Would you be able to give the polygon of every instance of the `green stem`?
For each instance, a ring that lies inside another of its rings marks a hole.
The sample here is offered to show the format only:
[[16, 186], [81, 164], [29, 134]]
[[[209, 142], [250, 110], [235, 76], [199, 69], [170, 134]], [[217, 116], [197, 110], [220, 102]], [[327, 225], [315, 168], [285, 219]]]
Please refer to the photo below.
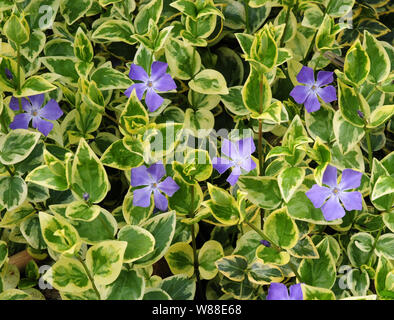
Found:
[[10, 175], [10, 176], [14, 176], [14, 172], [11, 170], [9, 166], [5, 165], [4, 166]]
[[90, 272], [85, 263], [81, 257], [77, 256], [77, 258], [81, 263], [83, 266], [88, 277], [92, 284], [93, 289], [100, 300], [101, 300], [101, 297], [99, 292], [96, 286], [93, 278]]
[[249, 6], [248, 4], [249, 0], [245, 0], [243, 1], [245, 13], [245, 19], [246, 31], [249, 35], [250, 32], [249, 21]]
[[365, 132], [367, 144], [368, 152], [369, 169], [370, 173], [372, 171], [373, 157], [373, 153], [371, 141], [370, 132], [367, 128], [365, 128]]
[[[259, 119], [258, 143], [258, 148], [259, 168], [259, 175], [263, 177], [263, 172], [264, 160], [262, 147], [263, 141], [262, 121], [262, 119]], [[263, 112], [263, 79], [260, 79], [259, 88], [259, 113], [262, 114]]]
[[21, 57], [20, 50], [20, 46], [18, 43], [17, 48], [17, 86], [18, 94], [20, 94], [21, 84]]
[[[194, 261], [194, 272], [196, 276], [197, 281], [201, 299], [203, 298], [203, 294], [202, 290], [200, 277], [197, 250], [196, 240], [195, 233], [195, 226], [194, 222], [191, 226], [192, 245]], [[194, 185], [192, 185], [191, 188], [191, 208], [189, 214], [189, 218], [194, 218], [194, 202], [195, 192]]]
[[372, 262], [372, 256], [375, 250], [377, 243], [377, 242], [380, 237], [382, 230], [383, 229], [379, 230], [377, 237], [376, 237], [372, 248], [371, 253], [370, 252], [367, 262], [368, 260], [368, 265], [371, 266]]

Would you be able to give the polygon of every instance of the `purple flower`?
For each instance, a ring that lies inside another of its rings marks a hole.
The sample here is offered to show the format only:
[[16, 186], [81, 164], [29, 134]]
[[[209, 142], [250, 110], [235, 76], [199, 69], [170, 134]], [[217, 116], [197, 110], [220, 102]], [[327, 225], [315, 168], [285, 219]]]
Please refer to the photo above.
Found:
[[314, 184], [310, 190], [306, 192], [306, 194], [316, 208], [321, 208], [324, 216], [327, 221], [339, 219], [345, 216], [345, 211], [339, 202], [341, 201], [346, 210], [350, 211], [353, 210], [362, 210], [362, 195], [359, 191], [346, 192], [344, 191], [360, 187], [362, 174], [363, 173], [349, 169], [343, 170], [341, 180], [339, 184], [337, 182], [337, 169], [329, 164], [324, 173], [322, 182], [329, 187], [317, 185], [319, 184]]
[[140, 207], [149, 207], [150, 205], [152, 191], [154, 195], [154, 201], [156, 208], [162, 211], [166, 210], [168, 206], [168, 200], [161, 192], [171, 197], [179, 188], [175, 181], [171, 177], [167, 177], [165, 180], [161, 181], [165, 174], [166, 174], [164, 166], [160, 161], [147, 168], [143, 165], [131, 170], [131, 183], [132, 187], [138, 187], [143, 186], [143, 188], [135, 189], [133, 192], [133, 205]]
[[271, 243], [269, 241], [265, 240], [260, 240], [260, 243], [266, 247], [271, 247]]
[[281, 283], [271, 283], [270, 286], [266, 300], [303, 300], [303, 295], [301, 285], [300, 283], [292, 285], [289, 290], [290, 291], [290, 295], [285, 285]]
[[362, 111], [358, 110], [357, 109], [357, 113], [359, 117], [363, 119], [364, 117], [364, 113]]
[[164, 100], [157, 92], [165, 92], [173, 90], [177, 87], [174, 81], [170, 75], [166, 71], [168, 67], [168, 64], [160, 61], [156, 61], [152, 63], [151, 69], [151, 73], [150, 77], [142, 67], [135, 64], [131, 65], [129, 76], [132, 80], [143, 81], [140, 83], [135, 83], [125, 91], [125, 95], [129, 98], [134, 88], [136, 90], [136, 94], [139, 100], [141, 100], [146, 90], [145, 102], [150, 112], [153, 112], [159, 108], [162, 104]]
[[323, 71], [319, 71], [317, 75], [317, 81], [315, 81], [313, 69], [305, 66], [303, 66], [301, 70], [297, 76], [297, 81], [306, 85], [298, 85], [294, 87], [290, 94], [298, 104], [304, 104], [307, 111], [312, 112], [316, 111], [320, 109], [320, 103], [317, 97], [320, 97], [324, 102], [328, 103], [337, 100], [336, 90], [332, 85], [324, 87], [323, 86], [333, 82], [333, 72]]
[[[25, 97], [21, 99], [22, 108], [27, 113], [20, 113], [15, 116], [13, 121], [10, 125], [10, 129], [27, 129], [31, 120], [33, 127], [40, 131], [43, 135], [47, 136], [53, 128], [53, 124], [50, 122], [43, 119], [52, 120], [56, 120], [60, 118], [63, 114], [63, 112], [56, 101], [52, 99], [43, 107], [44, 99], [45, 98], [44, 94], [38, 94], [40, 95], [30, 96], [28, 101]], [[19, 111], [19, 103], [17, 98], [12, 97], [10, 103], [10, 108], [15, 111]]]
[[83, 199], [86, 201], [87, 201], [91, 198], [90, 197], [89, 193], [85, 192], [83, 195]]
[[223, 140], [221, 149], [226, 158], [219, 157], [221, 158], [216, 157], [212, 159], [213, 167], [221, 174], [222, 174], [231, 167], [232, 171], [227, 180], [231, 185], [235, 184], [242, 173], [241, 170], [242, 169], [247, 173], [256, 168], [256, 164], [251, 157], [251, 155], [256, 149], [253, 138], [249, 137], [244, 139], [238, 140], [236, 144], [226, 139]]

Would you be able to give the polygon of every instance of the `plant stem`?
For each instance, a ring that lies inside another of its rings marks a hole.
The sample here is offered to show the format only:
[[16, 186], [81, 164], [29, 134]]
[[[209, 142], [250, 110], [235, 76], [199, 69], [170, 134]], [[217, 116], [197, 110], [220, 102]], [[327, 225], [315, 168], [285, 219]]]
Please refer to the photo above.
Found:
[[[194, 272], [196, 276], [197, 281], [200, 295], [201, 299], [203, 298], [203, 292], [202, 290], [200, 277], [197, 250], [196, 240], [195, 233], [195, 225], [194, 222], [191, 226], [192, 245], [194, 262]], [[194, 219], [194, 207], [195, 189], [193, 184], [191, 187], [191, 208], [189, 213], [189, 217]]]
[[101, 297], [99, 292], [94, 282], [94, 280], [87, 267], [85, 263], [81, 257], [77, 256], [77, 258], [81, 263], [83, 266], [88, 277], [92, 284], [93, 289], [100, 300], [101, 300]]
[[245, 13], [245, 21], [246, 31], [249, 35], [250, 32], [249, 21], [249, 6], [248, 4], [249, 0], [243, 0], [244, 7]]
[[[263, 170], [264, 162], [262, 146], [263, 142], [262, 120], [263, 119], [259, 119], [258, 141], [258, 148], [259, 168], [259, 175], [263, 177]], [[263, 80], [261, 77], [259, 85], [259, 110], [260, 116], [263, 112]]]
[[[17, 72], [17, 88], [18, 96], [21, 92], [21, 57], [20, 50], [20, 46], [18, 43], [17, 48], [17, 63], [18, 67]], [[19, 112], [22, 113], [23, 113], [22, 102], [21, 98], [18, 98], [19, 108]]]
[[370, 173], [372, 171], [373, 157], [373, 153], [371, 141], [370, 132], [367, 128], [365, 128], [365, 132], [367, 144], [368, 152], [369, 169]]

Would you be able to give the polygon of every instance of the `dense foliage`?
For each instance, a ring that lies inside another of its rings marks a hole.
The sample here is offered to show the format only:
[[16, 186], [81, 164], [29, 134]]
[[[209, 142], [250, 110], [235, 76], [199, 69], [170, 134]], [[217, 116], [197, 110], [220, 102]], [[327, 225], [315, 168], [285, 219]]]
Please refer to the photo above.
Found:
[[[393, 3], [386, 0], [214, 0], [0, 0], [0, 299], [109, 299], [136, 300], [201, 299], [242, 300], [289, 299], [301, 300], [368, 299], [394, 299], [394, 120], [394, 95]], [[15, 258], [28, 257], [24, 264]]]

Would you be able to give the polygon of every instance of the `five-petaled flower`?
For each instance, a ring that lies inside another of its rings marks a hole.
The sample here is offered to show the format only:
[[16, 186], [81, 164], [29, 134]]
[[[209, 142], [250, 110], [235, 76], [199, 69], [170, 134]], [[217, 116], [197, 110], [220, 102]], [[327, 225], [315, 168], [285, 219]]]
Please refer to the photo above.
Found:
[[328, 221], [339, 219], [345, 216], [345, 211], [341, 205], [340, 200], [347, 211], [356, 210], [362, 210], [362, 195], [359, 191], [346, 192], [344, 191], [357, 188], [360, 186], [361, 182], [362, 173], [354, 170], [348, 169], [343, 170], [340, 183], [337, 182], [337, 169], [330, 165], [328, 165], [323, 175], [322, 183], [329, 187], [321, 186], [315, 184], [306, 194], [316, 208], [321, 208], [325, 219]]
[[143, 81], [140, 83], [135, 83], [125, 91], [125, 95], [129, 98], [134, 88], [136, 90], [136, 94], [139, 100], [141, 100], [146, 90], [145, 102], [150, 112], [154, 112], [156, 110], [162, 105], [164, 100], [157, 92], [165, 92], [177, 89], [177, 87], [175, 83], [170, 74], [166, 73], [167, 67], [168, 69], [168, 64], [160, 61], [153, 61], [151, 68], [151, 72], [150, 77], [146, 72], [143, 67], [133, 64], [131, 66], [129, 76], [132, 80]]
[[301, 286], [300, 282], [289, 287], [290, 295], [287, 288], [285, 284], [279, 283], [271, 283], [270, 286], [267, 297], [265, 298], [268, 300], [303, 300], [303, 294]]
[[333, 72], [323, 71], [319, 71], [317, 75], [317, 81], [315, 81], [314, 73], [313, 69], [309, 67], [303, 66], [301, 70], [297, 76], [297, 81], [306, 85], [298, 85], [294, 87], [290, 94], [298, 104], [304, 104], [307, 111], [312, 112], [316, 111], [320, 109], [320, 103], [318, 97], [320, 97], [325, 103], [329, 103], [338, 99], [337, 98], [335, 87], [331, 85], [325, 86], [332, 82], [333, 82]]
[[[32, 126], [42, 133], [45, 136], [49, 136], [48, 135], [53, 128], [53, 123], [46, 120], [56, 120], [60, 118], [63, 114], [63, 112], [56, 101], [52, 98], [43, 108], [42, 106], [44, 102], [45, 96], [44, 94], [41, 94], [33, 96], [28, 96], [29, 100], [25, 98], [21, 98], [21, 103], [22, 107], [25, 113], [16, 114], [13, 121], [10, 125], [10, 129], [27, 129], [31, 120], [32, 120]], [[10, 103], [10, 108], [15, 111], [19, 111], [19, 103], [18, 98], [12, 97]]]
[[216, 157], [212, 159], [213, 166], [221, 175], [230, 168], [232, 168], [232, 171], [227, 180], [233, 186], [237, 181], [243, 170], [247, 173], [256, 168], [256, 164], [251, 157], [251, 155], [256, 149], [253, 138], [249, 137], [237, 141], [237, 143], [234, 143], [227, 139], [223, 139], [221, 148], [222, 152], [226, 157]]
[[151, 196], [153, 192], [155, 207], [162, 211], [167, 210], [168, 204], [168, 199], [160, 192], [162, 192], [170, 197], [180, 188], [171, 177], [168, 177], [161, 182], [166, 173], [164, 166], [161, 162], [157, 162], [148, 168], [144, 165], [131, 169], [131, 187], [139, 187], [143, 186], [143, 188], [133, 189], [133, 205], [140, 207], [149, 207], [151, 203]]

